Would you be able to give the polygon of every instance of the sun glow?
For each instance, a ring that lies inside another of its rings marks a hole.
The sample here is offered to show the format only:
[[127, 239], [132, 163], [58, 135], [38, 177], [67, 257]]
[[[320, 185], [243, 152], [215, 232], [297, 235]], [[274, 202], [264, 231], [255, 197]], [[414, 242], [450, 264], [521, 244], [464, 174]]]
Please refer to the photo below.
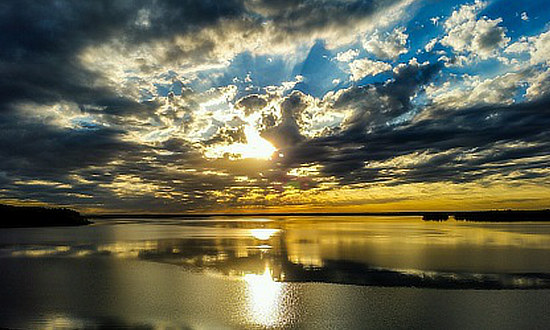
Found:
[[251, 126], [246, 126], [244, 130], [247, 143], [236, 143], [228, 145], [218, 145], [210, 148], [205, 152], [205, 156], [209, 158], [223, 158], [228, 154], [230, 158], [237, 159], [241, 158], [245, 159], [249, 158], [258, 159], [263, 159], [267, 160], [270, 159], [277, 149], [268, 141], [261, 137], [259, 133]]

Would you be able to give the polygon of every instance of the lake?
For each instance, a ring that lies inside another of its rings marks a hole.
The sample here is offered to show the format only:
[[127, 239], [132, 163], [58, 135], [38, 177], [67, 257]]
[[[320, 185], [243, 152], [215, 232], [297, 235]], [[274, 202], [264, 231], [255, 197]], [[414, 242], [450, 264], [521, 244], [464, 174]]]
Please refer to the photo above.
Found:
[[319, 329], [442, 328], [459, 329], [472, 328], [527, 329], [546, 328], [550, 321], [550, 223], [475, 223], [450, 220], [446, 222], [426, 222], [417, 217], [355, 217], [293, 217], [176, 219], [102, 219], [87, 227], [0, 229], [0, 327], [17, 328], [173, 328], [206, 329], [280, 328]]

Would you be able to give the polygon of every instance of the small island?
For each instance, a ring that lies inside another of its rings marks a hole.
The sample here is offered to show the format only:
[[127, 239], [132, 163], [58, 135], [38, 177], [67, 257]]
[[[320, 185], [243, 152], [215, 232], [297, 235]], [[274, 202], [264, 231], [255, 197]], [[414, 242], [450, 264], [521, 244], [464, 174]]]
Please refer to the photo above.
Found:
[[78, 212], [70, 209], [64, 208], [33, 207], [4, 205], [0, 204], [0, 228], [11, 228], [34, 227], [67, 226], [79, 226], [91, 224], [89, 220]]

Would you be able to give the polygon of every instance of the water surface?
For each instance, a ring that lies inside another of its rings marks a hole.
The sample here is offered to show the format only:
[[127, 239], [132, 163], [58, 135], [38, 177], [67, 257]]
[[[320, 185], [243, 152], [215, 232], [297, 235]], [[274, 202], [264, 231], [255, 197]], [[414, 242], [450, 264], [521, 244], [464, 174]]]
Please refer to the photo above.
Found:
[[415, 217], [279, 217], [275, 218], [147, 219], [105, 219], [87, 227], [0, 229], [0, 326], [22, 328], [92, 328], [104, 326], [158, 328], [174, 327], [195, 328], [423, 328], [429, 327], [466, 328], [544, 328], [550, 321], [546, 308], [550, 301], [550, 223], [485, 224], [450, 221], [441, 223], [425, 222]]

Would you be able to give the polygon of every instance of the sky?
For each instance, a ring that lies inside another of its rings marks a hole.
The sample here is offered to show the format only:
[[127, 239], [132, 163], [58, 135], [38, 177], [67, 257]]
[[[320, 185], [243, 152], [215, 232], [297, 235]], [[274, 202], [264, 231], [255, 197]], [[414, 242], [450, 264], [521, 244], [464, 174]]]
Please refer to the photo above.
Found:
[[334, 212], [550, 208], [550, 7], [545, 0], [519, 1], [506, 0], [466, 1], [422, 0], [320, 0], [46, 1], [4, 0], [0, 5], [0, 203], [68, 206], [87, 212]]

